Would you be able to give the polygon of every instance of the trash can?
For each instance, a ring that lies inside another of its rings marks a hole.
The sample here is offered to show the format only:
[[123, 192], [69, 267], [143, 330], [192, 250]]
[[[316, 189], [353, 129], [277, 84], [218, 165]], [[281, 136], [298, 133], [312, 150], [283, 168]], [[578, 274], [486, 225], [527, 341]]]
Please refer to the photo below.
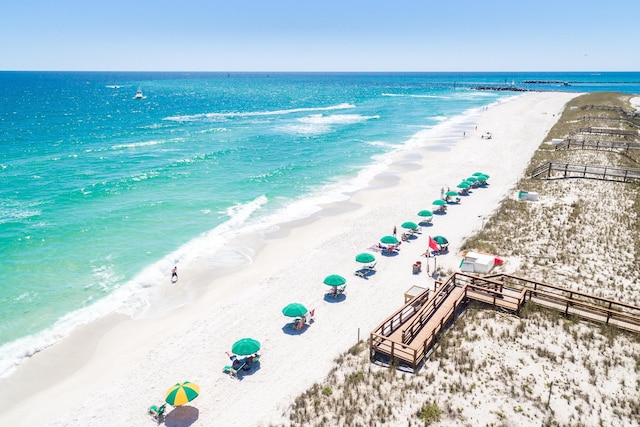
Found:
[[413, 264], [412, 268], [413, 274], [417, 274], [421, 272], [421, 263], [422, 262], [418, 261], [417, 262]]

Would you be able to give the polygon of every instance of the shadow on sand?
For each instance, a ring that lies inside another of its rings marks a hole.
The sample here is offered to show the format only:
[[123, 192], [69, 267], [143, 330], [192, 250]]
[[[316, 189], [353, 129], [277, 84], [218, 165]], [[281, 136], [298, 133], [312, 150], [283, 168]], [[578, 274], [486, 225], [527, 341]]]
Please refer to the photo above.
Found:
[[198, 420], [199, 416], [199, 411], [197, 408], [190, 406], [179, 406], [170, 411], [164, 418], [164, 424], [168, 427], [187, 427], [192, 425]]
[[282, 328], [283, 332], [288, 335], [300, 335], [304, 333], [308, 328], [310, 324], [304, 324], [301, 329], [296, 329], [292, 326], [295, 324], [292, 322], [285, 324]]
[[330, 293], [326, 293], [328, 294], [325, 294], [324, 299], [326, 302], [332, 303], [336, 303], [344, 301], [346, 298], [346, 294], [343, 293], [336, 296], [332, 296], [334, 295]]

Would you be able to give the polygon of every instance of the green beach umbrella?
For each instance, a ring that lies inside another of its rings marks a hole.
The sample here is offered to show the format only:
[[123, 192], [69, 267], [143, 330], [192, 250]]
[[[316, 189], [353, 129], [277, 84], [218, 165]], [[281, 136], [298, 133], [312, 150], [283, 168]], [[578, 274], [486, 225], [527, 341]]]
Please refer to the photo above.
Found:
[[333, 274], [335, 275], [330, 275], [325, 278], [323, 282], [326, 285], [335, 287], [344, 285], [346, 283], [346, 279], [343, 277], [339, 275]]
[[282, 310], [283, 314], [288, 317], [302, 317], [308, 313], [308, 309], [303, 305], [299, 303], [292, 303], [285, 306]]
[[409, 221], [402, 223], [401, 227], [406, 229], [410, 229], [414, 230], [418, 228], [418, 226], [416, 223]]
[[418, 212], [418, 216], [424, 217], [428, 217], [433, 216], [433, 215], [432, 211], [428, 210], [420, 210], [422, 211]]
[[474, 176], [485, 175], [484, 173], [480, 172], [475, 172], [471, 175]]
[[465, 181], [470, 182], [475, 182], [479, 180], [477, 177], [473, 176], [471, 177], [469, 177], [465, 179]]
[[250, 338], [242, 338], [233, 344], [231, 351], [237, 355], [250, 355], [255, 353], [260, 350], [260, 344], [257, 340]]
[[469, 189], [470, 188], [470, 184], [468, 182], [464, 181], [457, 185], [457, 188], [465, 189]]
[[456, 191], [448, 191], [444, 194], [447, 196], [452, 197], [458, 196], [458, 192]]
[[360, 263], [371, 263], [375, 261], [375, 257], [372, 254], [368, 253], [359, 253], [355, 258], [356, 261]]
[[448, 241], [445, 237], [441, 236], [436, 236], [432, 237], [439, 245], [446, 244], [448, 243]]
[[478, 175], [477, 178], [482, 181], [485, 181], [489, 179], [489, 175], [481, 174], [483, 175]]
[[381, 243], [388, 244], [397, 244], [398, 242], [397, 238], [393, 236], [388, 235], [383, 237], [380, 240]]
[[446, 205], [446, 201], [445, 201], [441, 199], [437, 199], [433, 201], [433, 205], [442, 206]]
[[176, 384], [168, 390], [166, 394], [165, 401], [169, 404], [175, 407], [184, 405], [194, 399], [199, 395], [200, 389], [198, 385], [187, 381]]

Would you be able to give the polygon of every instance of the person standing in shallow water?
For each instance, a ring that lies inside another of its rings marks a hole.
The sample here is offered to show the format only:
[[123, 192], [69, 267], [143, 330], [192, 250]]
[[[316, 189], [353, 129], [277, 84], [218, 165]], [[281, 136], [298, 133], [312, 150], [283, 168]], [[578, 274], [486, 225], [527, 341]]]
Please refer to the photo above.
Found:
[[171, 281], [175, 283], [178, 279], [177, 270], [177, 266], [173, 266], [175, 267], [172, 270]]

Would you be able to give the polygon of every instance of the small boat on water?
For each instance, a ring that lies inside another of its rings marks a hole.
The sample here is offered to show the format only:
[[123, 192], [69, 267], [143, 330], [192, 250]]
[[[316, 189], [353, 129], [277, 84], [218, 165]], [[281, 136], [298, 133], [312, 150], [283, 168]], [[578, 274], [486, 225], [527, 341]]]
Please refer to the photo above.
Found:
[[139, 88], [138, 87], [135, 97], [134, 95], [134, 99], [143, 99], [144, 97], [141, 89]]

